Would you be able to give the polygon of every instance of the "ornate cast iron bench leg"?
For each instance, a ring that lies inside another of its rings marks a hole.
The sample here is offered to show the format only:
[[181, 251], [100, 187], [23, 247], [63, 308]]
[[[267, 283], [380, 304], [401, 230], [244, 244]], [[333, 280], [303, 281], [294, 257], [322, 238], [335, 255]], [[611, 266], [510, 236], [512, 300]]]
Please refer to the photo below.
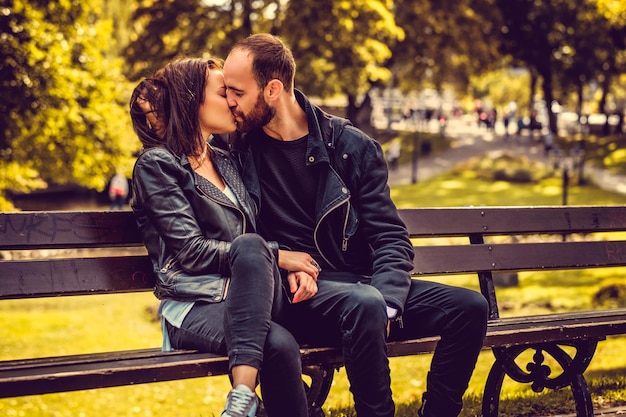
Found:
[[305, 385], [309, 407], [309, 417], [324, 417], [324, 413], [322, 407], [329, 393], [334, 375], [335, 367], [331, 365], [323, 365], [321, 366], [303, 366], [303, 374], [308, 376], [312, 379], [310, 385], [305, 384]]
[[[483, 400], [482, 413], [483, 417], [497, 417], [498, 413], [500, 394], [505, 374], [519, 383], [530, 383], [533, 390], [538, 393], [547, 388], [555, 391], [569, 385], [576, 405], [576, 417], [593, 417], [593, 409], [590, 395], [586, 381], [583, 375], [595, 352], [598, 340], [576, 340], [571, 342], [561, 343], [548, 343], [522, 346], [496, 347], [492, 349], [496, 359], [487, 378]], [[521, 369], [515, 361], [519, 356], [528, 350], [534, 350], [532, 362], [527, 363], [525, 370]], [[544, 364], [545, 353], [554, 358], [560, 367], [560, 373], [554, 377], [550, 377], [553, 371], [548, 365]], [[569, 346], [574, 348], [575, 352], [572, 357], [562, 346]]]

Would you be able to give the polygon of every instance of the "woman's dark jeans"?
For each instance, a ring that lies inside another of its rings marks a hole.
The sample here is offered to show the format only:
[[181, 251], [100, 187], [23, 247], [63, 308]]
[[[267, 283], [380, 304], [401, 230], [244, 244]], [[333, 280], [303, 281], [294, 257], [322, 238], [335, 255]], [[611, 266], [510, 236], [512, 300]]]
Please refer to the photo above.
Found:
[[[348, 379], [354, 398], [358, 417], [382, 416], [393, 417], [395, 407], [391, 396], [389, 364], [386, 354], [386, 334], [387, 318], [385, 301], [378, 290], [367, 284], [328, 281], [322, 278], [318, 280], [319, 291], [312, 299], [292, 305], [288, 327], [300, 342], [321, 345], [331, 344], [342, 347]], [[462, 398], [472, 374], [486, 332], [488, 308], [485, 298], [478, 292], [425, 281], [413, 280], [402, 318], [403, 328], [396, 322], [392, 323], [389, 340], [393, 341], [441, 335], [427, 378], [426, 406], [422, 410], [424, 416], [451, 417], [458, 415], [462, 407]]]
[[173, 347], [181, 349], [194, 349], [220, 354], [228, 354], [230, 367], [238, 365], [250, 365], [260, 370], [261, 391], [265, 408], [270, 417], [289, 416], [308, 417], [306, 394], [303, 385], [299, 346], [292, 334], [279, 324], [285, 298], [281, 285], [280, 275], [273, 254], [264, 240], [256, 234], [245, 234], [236, 238], [232, 243], [230, 254], [231, 270], [231, 280], [225, 303], [196, 302], [179, 329], [168, 324], [168, 332]]

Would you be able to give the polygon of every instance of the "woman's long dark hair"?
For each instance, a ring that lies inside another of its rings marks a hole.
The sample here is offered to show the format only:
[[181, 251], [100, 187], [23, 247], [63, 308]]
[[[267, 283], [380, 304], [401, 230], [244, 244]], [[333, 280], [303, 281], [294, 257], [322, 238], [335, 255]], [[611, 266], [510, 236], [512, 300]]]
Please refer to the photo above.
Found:
[[134, 129], [144, 147], [165, 146], [178, 155], [200, 156], [206, 146], [199, 123], [199, 109], [205, 98], [205, 88], [211, 69], [221, 69], [220, 64], [213, 60], [205, 60], [197, 58], [184, 58], [169, 63], [162, 69], [155, 72], [153, 76], [140, 82], [132, 93], [130, 103], [130, 113]]

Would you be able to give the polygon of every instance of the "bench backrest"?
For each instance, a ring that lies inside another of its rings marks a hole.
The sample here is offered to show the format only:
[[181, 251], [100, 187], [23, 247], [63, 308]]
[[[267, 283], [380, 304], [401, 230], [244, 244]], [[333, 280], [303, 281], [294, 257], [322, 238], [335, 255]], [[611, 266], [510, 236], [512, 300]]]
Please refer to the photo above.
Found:
[[[481, 207], [400, 209], [400, 214], [415, 241], [415, 276], [429, 275], [477, 273], [482, 293], [491, 302], [491, 318], [499, 317], [492, 277], [493, 271], [507, 271], [626, 266], [626, 206], [557, 206], [552, 207]], [[0, 299], [152, 290], [154, 276], [131, 211], [97, 212], [38, 212], [0, 213], [0, 255], [5, 251], [4, 259], [0, 261]], [[27, 259], [21, 257], [33, 251], [47, 251]], [[419, 242], [429, 238], [438, 238], [438, 242]], [[443, 238], [464, 237], [463, 242]]]

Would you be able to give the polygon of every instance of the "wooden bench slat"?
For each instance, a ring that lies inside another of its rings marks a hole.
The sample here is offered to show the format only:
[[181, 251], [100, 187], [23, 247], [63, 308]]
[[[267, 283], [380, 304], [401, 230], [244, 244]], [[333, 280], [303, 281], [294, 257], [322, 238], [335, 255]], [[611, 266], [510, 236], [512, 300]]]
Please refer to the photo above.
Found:
[[400, 209], [399, 214], [406, 223], [411, 235], [415, 237], [438, 236], [464, 236], [472, 234], [500, 234], [553, 233], [557, 234], [568, 233], [587, 233], [618, 230], [626, 229], [626, 206], [547, 206], [545, 207], [482, 207], [478, 208], [468, 207], [440, 208]]
[[463, 273], [485, 271], [532, 270], [581, 268], [623, 266], [626, 262], [626, 241], [586, 241], [584, 242], [553, 242], [509, 244], [482, 244], [451, 246], [420, 246], [415, 248], [414, 271], [415, 275], [450, 273]]
[[[626, 241], [599, 241], [595, 242], [545, 242], [541, 243], [421, 246], [415, 248], [415, 275], [423, 275], [448, 273], [469, 273], [495, 270], [500, 271], [542, 269], [559, 269], [622, 266], [626, 261]], [[0, 299], [137, 291], [150, 290], [154, 284], [152, 265], [146, 255], [109, 258], [87, 258], [5, 261], [1, 262], [3, 273], [0, 277]]]
[[58, 360], [50, 366], [44, 366], [40, 363], [38, 368], [4, 371], [0, 369], [0, 398], [17, 396], [81, 390], [86, 387], [95, 388], [102, 388], [145, 383], [201, 377], [215, 375], [225, 375], [228, 371], [228, 361], [226, 357], [211, 354], [182, 352], [157, 356], [150, 356], [143, 358], [128, 358], [119, 357], [114, 360], [106, 360], [61, 364]]
[[0, 267], [3, 271], [0, 275], [0, 299], [23, 298], [49, 296], [123, 292], [149, 290], [154, 286], [153, 266], [146, 255], [140, 256], [126, 256], [111, 258], [104, 257], [15, 261], [0, 261]]
[[161, 356], [176, 353], [174, 352], [164, 352], [159, 348], [146, 348], [133, 350], [106, 352], [46, 357], [0, 361], [0, 371], [5, 372], [14, 369], [20, 369], [35, 368], [41, 366], [74, 364], [83, 363], [93, 363], [121, 359], [138, 359], [154, 357], [161, 357]]
[[85, 211], [87, 212], [34, 212], [0, 213], [0, 250], [12, 250], [46, 248], [79, 248], [108, 247], [130, 245], [142, 245], [142, 241], [134, 220], [133, 213], [129, 211], [119, 211], [112, 215], [108, 212]]
[[[413, 236], [460, 236], [472, 234], [524, 233], [586, 233], [616, 230], [624, 230], [626, 223], [626, 206], [543, 206], [541, 207], [473, 207], [400, 209], [399, 212]], [[0, 250], [10, 250], [40, 248], [101, 247], [125, 245], [141, 245], [142, 240], [137, 230], [132, 212], [128, 211], [109, 212], [93, 211], [81, 212], [38, 212], [0, 213]]]

